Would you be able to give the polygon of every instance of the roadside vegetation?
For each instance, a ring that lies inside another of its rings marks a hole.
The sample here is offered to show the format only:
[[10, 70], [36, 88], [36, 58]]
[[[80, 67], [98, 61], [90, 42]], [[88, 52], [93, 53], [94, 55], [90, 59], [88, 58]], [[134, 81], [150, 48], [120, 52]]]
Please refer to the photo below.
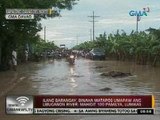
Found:
[[[40, 39], [40, 37], [37, 33], [42, 30], [42, 27], [40, 23], [41, 19], [43, 19], [52, 18], [60, 15], [60, 10], [65, 9], [71, 10], [73, 6], [74, 5], [75, 5], [77, 0], [1, 0], [0, 3], [0, 52], [0, 70], [4, 70], [8, 69], [9, 65], [9, 60], [10, 60], [12, 56], [11, 54], [14, 47], [17, 51], [18, 55], [18, 61], [23, 61], [25, 48], [26, 49], [27, 47], [29, 50], [29, 54], [33, 54], [36, 52], [34, 51], [40, 52], [46, 49], [54, 48], [58, 47], [52, 42], [44, 42], [46, 41]], [[31, 20], [6, 20], [5, 17], [6, 8], [15, 9], [48, 9], [53, 7], [56, 8], [52, 13], [47, 15], [35, 16], [35, 19]]]
[[159, 63], [160, 59], [160, 29], [156, 29], [150, 28], [145, 31], [137, 32], [132, 31], [130, 34], [126, 34], [126, 32], [122, 30], [122, 31], [117, 30], [116, 34], [109, 34], [107, 37], [106, 33], [98, 35], [100, 36], [98, 37], [97, 37], [95, 41], [88, 41], [80, 44], [74, 47], [73, 49], [88, 51], [89, 51], [93, 48], [98, 47], [102, 48], [105, 50], [106, 54], [109, 58], [113, 58], [119, 60], [125, 61], [127, 60], [137, 62], [135, 63], [143, 65], [150, 64], [154, 66], [155, 66]]

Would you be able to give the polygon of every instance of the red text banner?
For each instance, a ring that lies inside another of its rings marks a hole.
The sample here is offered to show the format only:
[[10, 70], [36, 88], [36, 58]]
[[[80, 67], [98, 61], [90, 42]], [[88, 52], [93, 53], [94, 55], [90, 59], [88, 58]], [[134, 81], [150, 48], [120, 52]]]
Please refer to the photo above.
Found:
[[69, 96], [71, 95], [64, 96], [60, 95], [62, 96], [57, 95], [59, 96], [34, 96], [34, 108], [152, 108], [153, 106], [154, 101], [153, 100], [153, 96], [148, 95], [144, 96], [90, 96], [92, 95], [86, 96]]

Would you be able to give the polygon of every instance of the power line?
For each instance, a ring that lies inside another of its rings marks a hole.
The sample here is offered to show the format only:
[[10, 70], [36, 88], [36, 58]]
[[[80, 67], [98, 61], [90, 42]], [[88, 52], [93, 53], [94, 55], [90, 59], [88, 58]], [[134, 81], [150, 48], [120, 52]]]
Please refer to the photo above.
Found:
[[87, 16], [90, 17], [94, 20], [91, 21], [89, 21], [93, 23], [93, 42], [95, 39], [95, 22], [98, 22], [96, 21], [95, 20], [96, 17], [101, 17], [99, 16], [95, 16], [94, 12], [93, 10], [93, 15], [91, 16]]

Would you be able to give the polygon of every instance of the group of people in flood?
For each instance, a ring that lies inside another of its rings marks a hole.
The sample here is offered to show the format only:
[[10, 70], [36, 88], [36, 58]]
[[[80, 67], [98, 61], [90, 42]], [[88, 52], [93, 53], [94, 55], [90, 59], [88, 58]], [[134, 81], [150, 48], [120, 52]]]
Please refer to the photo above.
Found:
[[[71, 50], [62, 50], [56, 49], [58, 50], [53, 50], [47, 51], [47, 50], [41, 53], [34, 52], [36, 53], [32, 54], [29, 54], [29, 50], [27, 49], [25, 49], [24, 54], [25, 57], [24, 60], [26, 64], [29, 60], [33, 61], [37, 61], [37, 62], [41, 60], [52, 59], [60, 59], [65, 58], [66, 60], [70, 60], [70, 58], [70, 56], [74, 58], [72, 58], [71, 59], [73, 59], [72, 62], [72, 64], [77, 56], [77, 53]], [[11, 53], [11, 58], [9, 62], [10, 68], [14, 70], [15, 71], [17, 70], [18, 60], [17, 56], [18, 56], [17, 50], [15, 49], [13, 49]]]

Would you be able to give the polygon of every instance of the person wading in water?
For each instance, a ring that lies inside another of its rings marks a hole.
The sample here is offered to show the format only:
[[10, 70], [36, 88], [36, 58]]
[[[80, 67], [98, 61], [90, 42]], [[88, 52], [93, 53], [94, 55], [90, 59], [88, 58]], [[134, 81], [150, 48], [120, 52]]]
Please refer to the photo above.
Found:
[[12, 54], [12, 58], [13, 68], [16, 72], [17, 68], [17, 53], [15, 49], [13, 49]]

